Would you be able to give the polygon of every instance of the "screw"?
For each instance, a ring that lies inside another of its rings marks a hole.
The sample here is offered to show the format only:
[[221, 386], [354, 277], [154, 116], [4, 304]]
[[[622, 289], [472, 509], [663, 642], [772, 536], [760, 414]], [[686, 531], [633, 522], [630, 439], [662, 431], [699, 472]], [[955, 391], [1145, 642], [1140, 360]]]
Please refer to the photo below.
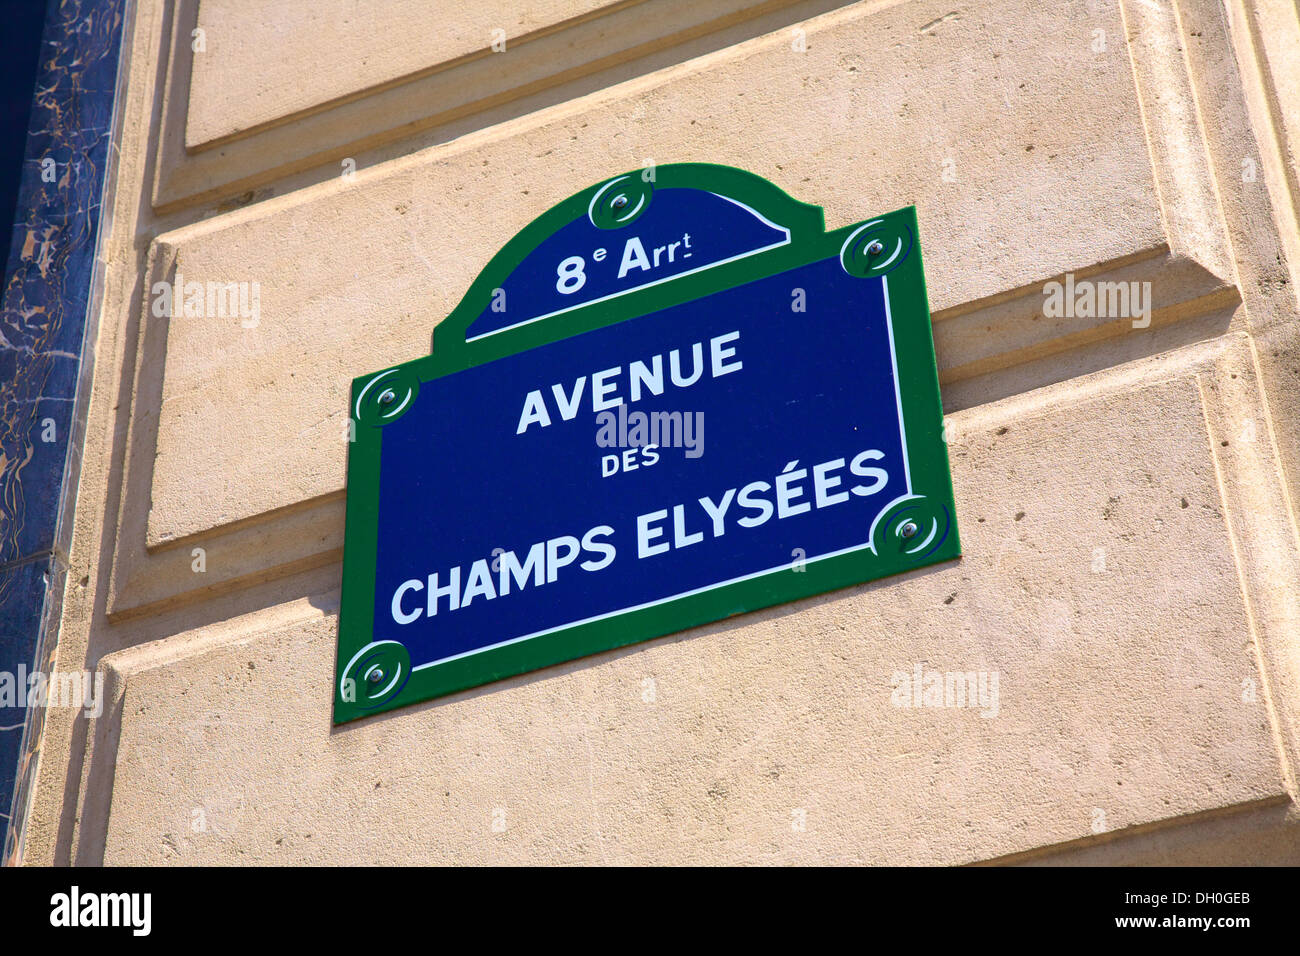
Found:
[[379, 403], [386, 406], [392, 404], [396, 399], [396, 393], [391, 389], [387, 389], [379, 395], [378, 399]]
[[379, 684], [384, 678], [384, 673], [382, 669], [376, 668], [367, 675], [367, 680], [372, 684]]
[[613, 199], [611, 204], [614, 209], [621, 209], [627, 206], [628, 201], [626, 196], [620, 195]]
[[871, 255], [879, 255], [883, 250], [883, 244], [878, 240], [873, 240], [867, 247], [867, 252]]
[[906, 539], [910, 539], [916, 535], [919, 529], [915, 522], [909, 520], [903, 524], [900, 530], [901, 536]]

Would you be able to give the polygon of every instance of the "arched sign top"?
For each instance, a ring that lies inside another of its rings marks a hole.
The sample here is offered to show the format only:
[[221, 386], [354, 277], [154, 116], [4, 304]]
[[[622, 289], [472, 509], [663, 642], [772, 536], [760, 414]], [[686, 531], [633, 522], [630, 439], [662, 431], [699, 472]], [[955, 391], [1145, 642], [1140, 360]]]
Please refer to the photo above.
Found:
[[741, 169], [713, 164], [670, 164], [623, 173], [576, 194], [539, 216], [501, 249], [475, 281], [465, 297], [434, 335], [437, 348], [453, 348], [620, 297], [634, 305], [638, 293], [784, 247], [824, 232], [821, 208], [796, 201], [767, 180]]
[[573, 309], [625, 295], [783, 246], [791, 241], [791, 229], [770, 220], [741, 201], [704, 190], [645, 187], [633, 200], [624, 200], [629, 207], [626, 223], [618, 226], [600, 224], [608, 217], [585, 215], [565, 225], [540, 244], [506, 277], [466, 332], [468, 342], [530, 322], [543, 320]]

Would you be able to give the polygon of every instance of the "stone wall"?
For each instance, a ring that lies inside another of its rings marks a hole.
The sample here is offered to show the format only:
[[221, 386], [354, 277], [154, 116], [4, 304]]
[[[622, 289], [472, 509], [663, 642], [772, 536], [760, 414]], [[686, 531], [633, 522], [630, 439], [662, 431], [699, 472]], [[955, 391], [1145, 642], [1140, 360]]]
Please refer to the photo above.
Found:
[[[1300, 862], [1295, 770], [1300, 752], [1300, 341], [1296, 296], [1300, 24], [1294, 4], [1204, 0], [807, 2], [547, 0], [537, 4], [319, 0], [308, 8], [273, 0], [137, 0], [128, 28], [121, 156], [88, 427], [57, 658], [59, 668], [101, 671], [107, 700], [102, 714], [50, 711], [21, 853], [29, 863], [508, 862]], [[348, 386], [354, 376], [418, 356], [489, 257], [525, 224], [578, 189], [649, 162], [713, 162], [746, 168], [825, 210], [828, 229], [912, 203], [918, 206], [964, 558], [537, 672], [335, 729], [329, 723], [342, 543]], [[997, 710], [897, 707], [897, 673], [997, 672]], [[152, 308], [153, 288], [182, 274], [185, 281], [256, 284], [257, 315], [166, 318]], [[1044, 289], [1065, 279], [1149, 284], [1150, 318], [1053, 315]]]

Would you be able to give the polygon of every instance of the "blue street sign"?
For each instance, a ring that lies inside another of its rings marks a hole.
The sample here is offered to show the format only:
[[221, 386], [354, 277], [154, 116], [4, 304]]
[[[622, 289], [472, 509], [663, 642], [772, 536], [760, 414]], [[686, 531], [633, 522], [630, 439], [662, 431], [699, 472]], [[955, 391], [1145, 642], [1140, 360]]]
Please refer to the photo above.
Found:
[[577, 195], [540, 218], [503, 250], [436, 334], [434, 355], [356, 380], [336, 709], [338, 722], [727, 616], [958, 556], [958, 542], [914, 213], [911, 208], [832, 233], [822, 231], [819, 210], [795, 202], [758, 178], [724, 167], [682, 165], [619, 177]]

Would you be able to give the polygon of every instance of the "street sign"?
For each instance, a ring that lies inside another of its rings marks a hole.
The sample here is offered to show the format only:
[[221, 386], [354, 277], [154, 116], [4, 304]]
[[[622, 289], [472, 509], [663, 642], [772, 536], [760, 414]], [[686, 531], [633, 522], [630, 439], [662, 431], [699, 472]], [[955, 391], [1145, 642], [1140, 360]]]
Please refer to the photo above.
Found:
[[433, 354], [354, 380], [334, 720], [339, 723], [734, 615], [954, 558], [960, 553], [915, 214], [911, 207], [826, 233], [821, 213], [754, 175], [729, 167], [681, 163], [621, 175], [568, 198], [526, 227], [493, 258], [459, 305], [435, 330]]

